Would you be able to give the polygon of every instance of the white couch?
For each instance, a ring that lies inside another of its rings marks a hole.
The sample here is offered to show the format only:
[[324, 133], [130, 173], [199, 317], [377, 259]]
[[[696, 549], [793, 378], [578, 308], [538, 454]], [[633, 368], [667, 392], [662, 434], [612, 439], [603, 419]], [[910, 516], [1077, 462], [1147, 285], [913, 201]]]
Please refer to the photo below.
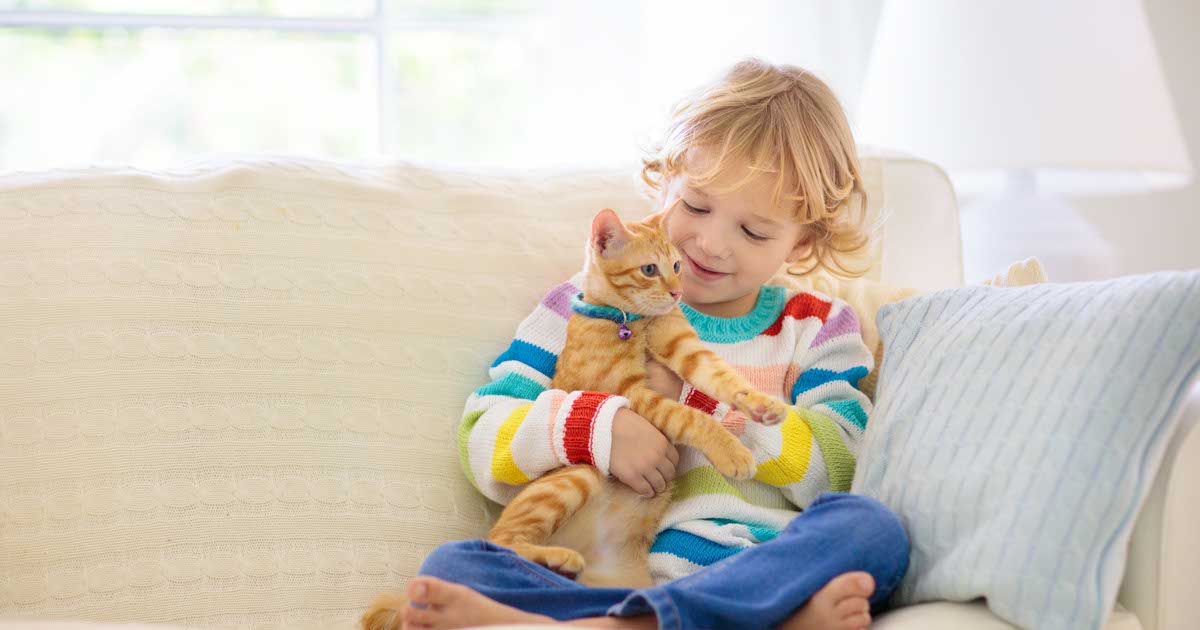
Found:
[[[406, 165], [350, 165], [266, 156], [233, 156], [160, 172], [108, 169], [8, 174], [0, 184], [0, 628], [29, 627], [29, 619], [123, 623], [173, 624], [202, 628], [349, 628], [378, 590], [403, 587], [427, 551], [442, 541], [480, 536], [498, 511], [468, 484], [459, 467], [455, 429], [466, 395], [486, 380], [485, 369], [544, 291], [579, 267], [588, 218], [607, 205], [632, 218], [647, 211], [632, 169], [559, 172], [468, 172]], [[1200, 627], [1192, 604], [1200, 578], [1200, 396], [1195, 396], [1139, 519], [1113, 628], [1160, 630]], [[962, 283], [957, 208], [949, 183], [937, 166], [907, 157], [868, 151], [864, 164], [873, 211], [890, 214], [870, 277], [891, 284], [937, 289]], [[1007, 628], [976, 602], [927, 604], [894, 611], [877, 619], [877, 628]]]

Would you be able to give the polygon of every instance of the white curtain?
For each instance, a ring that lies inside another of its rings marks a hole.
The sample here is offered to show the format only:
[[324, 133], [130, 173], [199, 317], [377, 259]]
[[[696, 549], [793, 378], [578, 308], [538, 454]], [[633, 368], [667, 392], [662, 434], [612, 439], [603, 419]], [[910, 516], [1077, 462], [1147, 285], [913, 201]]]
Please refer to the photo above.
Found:
[[752, 55], [809, 69], [832, 85], [853, 120], [860, 85], [864, 76], [882, 0], [737, 0], [659, 0], [655, 1], [613, 0], [606, 2], [554, 2], [532, 32], [530, 45], [540, 47], [536, 97], [531, 100], [523, 126], [527, 131], [525, 141], [508, 152], [516, 165], [555, 166], [628, 163], [640, 157], [639, 147], [656, 140], [674, 102], [715, 77], [739, 59]]

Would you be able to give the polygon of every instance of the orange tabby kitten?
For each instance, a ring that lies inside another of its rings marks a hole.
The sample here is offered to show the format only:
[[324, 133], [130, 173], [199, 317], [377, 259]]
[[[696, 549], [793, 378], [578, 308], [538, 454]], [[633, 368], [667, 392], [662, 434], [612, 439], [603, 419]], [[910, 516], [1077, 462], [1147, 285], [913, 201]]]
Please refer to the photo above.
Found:
[[[758, 391], [703, 344], [679, 308], [681, 256], [661, 227], [661, 214], [625, 227], [613, 211], [605, 208], [593, 220], [583, 292], [573, 303], [575, 312], [568, 322], [565, 346], [558, 359], [551, 389], [599, 391], [628, 397], [631, 409], [645, 418], [673, 442], [699, 448], [721, 474], [738, 479], [748, 479], [756, 472], [753, 454], [710, 415], [659, 395], [647, 385], [646, 361], [649, 356], [671, 368], [687, 382], [764, 424], [782, 422], [788, 410], [782, 402]], [[573, 465], [554, 470], [531, 482], [507, 505], [486, 539], [510, 548], [519, 555], [592, 586], [641, 587], [653, 585], [648, 569], [648, 554], [672, 494], [668, 490], [649, 500], [615, 479], [604, 479], [592, 465]], [[362, 621], [369, 630], [386, 628], [404, 598], [385, 594], [375, 602]]]

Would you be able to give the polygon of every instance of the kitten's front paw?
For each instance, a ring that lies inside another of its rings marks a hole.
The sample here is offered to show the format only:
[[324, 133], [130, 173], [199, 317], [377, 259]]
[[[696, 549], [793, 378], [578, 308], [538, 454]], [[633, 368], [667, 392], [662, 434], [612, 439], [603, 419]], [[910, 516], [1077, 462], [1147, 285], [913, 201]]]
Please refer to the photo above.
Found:
[[787, 418], [788, 408], [782, 401], [756, 391], [738, 392], [733, 401], [735, 407], [755, 421], [768, 426], [777, 424]]
[[749, 449], [736, 440], [713, 453], [706, 453], [711, 463], [722, 475], [739, 480], [752, 478], [756, 472], [756, 464], [753, 455]]

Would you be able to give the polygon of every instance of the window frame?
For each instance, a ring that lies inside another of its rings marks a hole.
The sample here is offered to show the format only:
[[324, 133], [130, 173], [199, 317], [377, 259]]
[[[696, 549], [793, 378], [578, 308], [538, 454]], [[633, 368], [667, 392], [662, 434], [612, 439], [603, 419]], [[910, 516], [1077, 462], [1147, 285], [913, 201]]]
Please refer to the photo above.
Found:
[[388, 53], [394, 38], [407, 31], [438, 29], [461, 31], [491, 31], [504, 30], [509, 20], [505, 18], [467, 16], [439, 18], [407, 16], [399, 20], [390, 6], [391, 0], [375, 0], [373, 13], [363, 17], [299, 17], [244, 14], [206, 15], [135, 13], [109, 13], [78, 11], [24, 10], [0, 11], [0, 29], [40, 28], [59, 29], [85, 28], [94, 29], [137, 29], [156, 28], [213, 30], [224, 29], [319, 33], [353, 33], [371, 38], [375, 54], [375, 77], [377, 149], [382, 155], [392, 155], [395, 148], [395, 126], [397, 122], [397, 94], [395, 69]]

